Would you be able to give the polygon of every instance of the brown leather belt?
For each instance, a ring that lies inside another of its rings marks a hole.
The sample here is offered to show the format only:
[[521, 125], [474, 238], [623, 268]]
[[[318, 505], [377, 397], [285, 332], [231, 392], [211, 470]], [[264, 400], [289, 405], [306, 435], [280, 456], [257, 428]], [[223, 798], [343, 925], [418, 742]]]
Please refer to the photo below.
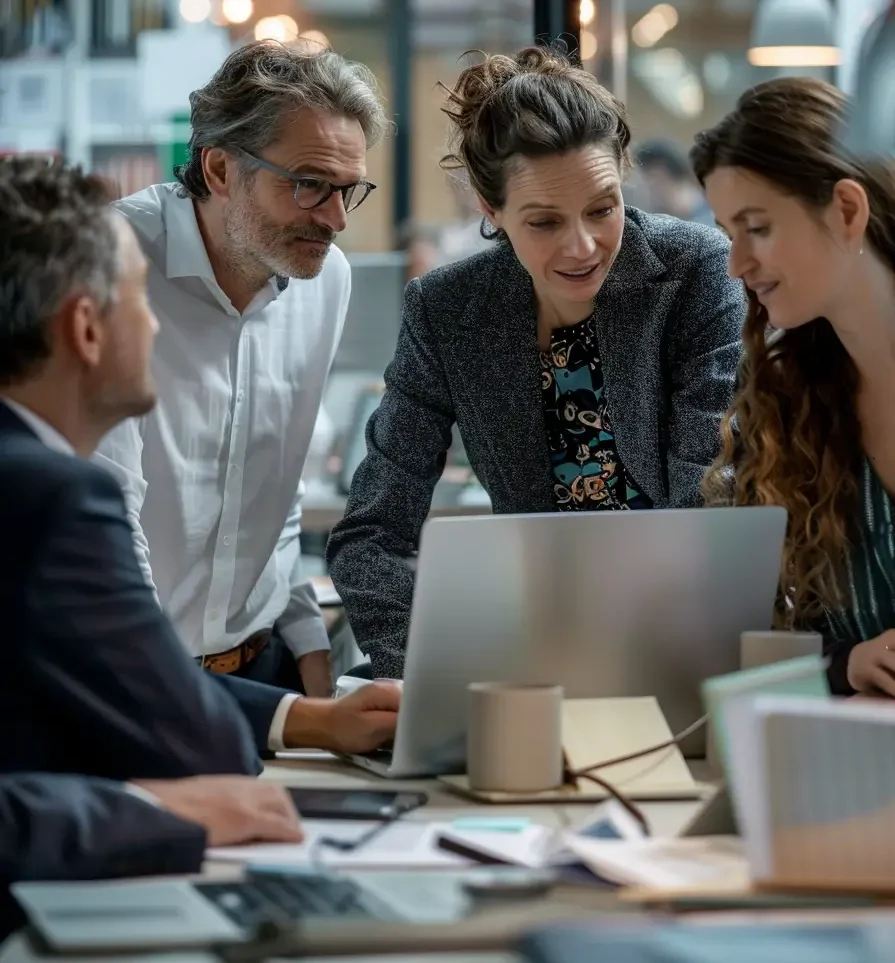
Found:
[[271, 630], [266, 629], [255, 633], [237, 646], [223, 652], [204, 656], [201, 661], [202, 668], [218, 674], [230, 674], [241, 669], [253, 661], [266, 646], [270, 638]]

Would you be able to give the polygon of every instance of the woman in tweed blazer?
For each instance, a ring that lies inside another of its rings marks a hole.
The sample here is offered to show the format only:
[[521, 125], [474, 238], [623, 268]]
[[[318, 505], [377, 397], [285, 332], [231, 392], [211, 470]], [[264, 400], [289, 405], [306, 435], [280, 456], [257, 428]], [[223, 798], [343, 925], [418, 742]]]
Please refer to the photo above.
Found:
[[630, 137], [622, 106], [588, 74], [548, 51], [531, 47], [513, 58], [493, 57], [464, 71], [446, 109], [456, 128], [458, 151], [445, 160], [465, 169], [497, 237], [493, 249], [415, 279], [406, 291], [402, 329], [382, 402], [367, 426], [367, 456], [355, 474], [345, 517], [334, 530], [326, 554], [360, 648], [370, 655], [375, 676], [402, 677], [413, 589], [412, 557], [457, 423], [470, 464], [497, 513], [657, 508], [698, 504], [702, 476], [718, 452], [720, 418], [731, 402], [746, 306], [742, 285], [727, 278], [727, 240], [714, 229], [624, 208], [620, 193]]

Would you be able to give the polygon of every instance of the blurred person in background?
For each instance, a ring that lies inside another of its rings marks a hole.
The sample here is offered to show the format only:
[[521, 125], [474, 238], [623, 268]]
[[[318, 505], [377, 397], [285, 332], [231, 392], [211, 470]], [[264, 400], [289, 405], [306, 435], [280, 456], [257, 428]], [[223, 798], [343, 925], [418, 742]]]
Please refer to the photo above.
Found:
[[193, 873], [200, 872], [207, 847], [233, 845], [258, 841], [299, 843], [304, 836], [293, 803], [283, 787], [244, 777], [207, 776], [168, 781], [148, 780], [129, 784], [79, 776], [38, 773], [0, 774], [0, 942], [25, 920], [8, 891], [11, 884], [22, 881], [85, 880]]
[[414, 230], [409, 247], [409, 280], [421, 276], [434, 268], [450, 264], [486, 250], [490, 247], [490, 240], [483, 233], [483, 216], [474, 191], [460, 178], [455, 178], [450, 185], [458, 216], [451, 222], [437, 228]]
[[493, 238], [490, 249], [411, 282], [405, 295], [403, 325], [394, 359], [385, 374], [386, 392], [367, 429], [367, 456], [355, 474], [345, 517], [333, 531], [326, 553], [360, 647], [371, 656], [374, 676], [402, 676], [413, 590], [412, 558], [457, 424], [470, 466], [498, 513], [647, 509], [698, 504], [703, 473], [718, 453], [720, 420], [732, 397], [745, 305], [742, 287], [726, 277], [728, 243], [719, 231], [626, 208], [621, 187], [629, 164], [630, 132], [623, 107], [589, 74], [558, 53], [533, 46], [512, 57], [494, 56], [463, 71], [445, 109], [455, 132], [455, 150], [444, 162], [448, 168], [462, 167], [476, 192]]
[[839, 90], [814, 79], [781, 79], [759, 85], [742, 96], [735, 111], [697, 139], [691, 158], [721, 227], [731, 236], [730, 273], [745, 283], [749, 301], [741, 389], [724, 423], [724, 449], [706, 480], [707, 497], [713, 504], [782, 505], [790, 513], [780, 582], [779, 619], [783, 627], [820, 629], [824, 635], [832, 689], [836, 694], [883, 693], [895, 697], [895, 160], [865, 162], [847, 153], [840, 140], [847, 120], [847, 102]]
[[136, 233], [149, 262], [148, 297], [161, 325], [152, 364], [160, 401], [151, 414], [125, 423], [102, 442], [99, 457], [123, 486], [141, 567], [192, 655], [208, 669], [326, 697], [332, 692], [329, 640], [313, 587], [301, 570], [301, 480], [326, 380], [339, 341], [350, 296], [350, 268], [335, 239], [374, 186], [366, 180], [366, 152], [385, 133], [386, 117], [371, 73], [319, 45], [291, 48], [270, 40], [244, 45], [230, 55], [207, 85], [191, 94], [190, 158], [177, 172], [179, 184], [159, 184], [117, 203]]
[[642, 142], [634, 151], [635, 169], [640, 180], [645, 209], [653, 213], [670, 215], [684, 220], [715, 226], [714, 216], [697, 181], [694, 177], [686, 153], [670, 141], [658, 139]]

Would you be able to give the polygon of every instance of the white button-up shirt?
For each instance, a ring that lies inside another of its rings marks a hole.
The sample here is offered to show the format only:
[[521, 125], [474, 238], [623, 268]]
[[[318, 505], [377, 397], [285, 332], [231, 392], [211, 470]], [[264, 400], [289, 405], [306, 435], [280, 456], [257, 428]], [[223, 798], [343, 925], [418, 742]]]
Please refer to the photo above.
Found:
[[273, 277], [240, 316], [215, 280], [190, 199], [178, 196], [176, 184], [156, 185], [116, 204], [135, 230], [149, 262], [148, 297], [160, 324], [152, 365], [160, 402], [149, 416], [124, 422], [104, 439], [96, 458], [114, 474], [123, 487], [141, 566], [191, 654], [197, 657], [226, 651], [275, 622], [294, 656], [330, 647], [312, 586], [302, 576], [300, 558], [300, 481], [325, 383], [344, 324], [350, 291], [350, 269], [343, 253], [333, 246], [318, 278], [281, 283]]

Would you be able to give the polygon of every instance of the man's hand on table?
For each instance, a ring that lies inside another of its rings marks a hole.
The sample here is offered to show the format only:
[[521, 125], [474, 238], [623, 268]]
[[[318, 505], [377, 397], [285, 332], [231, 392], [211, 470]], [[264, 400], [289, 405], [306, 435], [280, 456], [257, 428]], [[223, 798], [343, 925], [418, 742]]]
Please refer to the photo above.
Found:
[[174, 780], [133, 780], [134, 786], [151, 794], [163, 809], [187, 821], [203, 826], [207, 833], [207, 846], [237, 845], [254, 841], [300, 843], [304, 836], [296, 809], [286, 790], [276, 784], [247, 777], [229, 776], [201, 776]]
[[347, 753], [361, 753], [380, 748], [393, 740], [396, 728], [401, 689], [398, 685], [387, 682], [373, 682], [339, 699], [297, 699], [290, 708], [284, 731], [284, 743], [287, 748], [315, 748]]
[[332, 696], [333, 690], [331, 655], [329, 650], [325, 649], [311, 652], [301, 657], [297, 661], [298, 670], [306, 696], [314, 698], [328, 698]]

